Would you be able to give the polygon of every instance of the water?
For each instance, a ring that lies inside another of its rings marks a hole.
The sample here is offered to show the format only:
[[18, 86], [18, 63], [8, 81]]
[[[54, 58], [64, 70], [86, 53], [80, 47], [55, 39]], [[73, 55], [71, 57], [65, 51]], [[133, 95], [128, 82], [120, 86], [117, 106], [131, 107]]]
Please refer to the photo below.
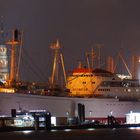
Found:
[[7, 132], [1, 132], [0, 135], [0, 140], [139, 140], [140, 138], [140, 128], [121, 128], [117, 129], [113, 128], [114, 129], [91, 129], [73, 130], [68, 129], [64, 130], [58, 130], [60, 131], [53, 130], [49, 132], [47, 131], [25, 131]]

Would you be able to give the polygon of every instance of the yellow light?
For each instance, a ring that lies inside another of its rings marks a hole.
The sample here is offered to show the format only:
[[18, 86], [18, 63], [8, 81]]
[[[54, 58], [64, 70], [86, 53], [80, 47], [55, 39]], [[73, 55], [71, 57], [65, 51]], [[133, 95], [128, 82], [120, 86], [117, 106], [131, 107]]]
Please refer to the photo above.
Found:
[[15, 90], [12, 88], [0, 88], [0, 92], [9, 93], [15, 93]]

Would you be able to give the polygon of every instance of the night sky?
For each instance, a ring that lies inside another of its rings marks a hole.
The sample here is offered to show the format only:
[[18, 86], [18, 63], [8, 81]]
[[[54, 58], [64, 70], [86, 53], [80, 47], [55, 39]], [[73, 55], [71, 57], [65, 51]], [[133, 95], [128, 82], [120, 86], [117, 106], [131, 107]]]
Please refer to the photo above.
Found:
[[128, 60], [128, 65], [130, 65], [130, 57], [133, 55], [140, 55], [140, 0], [0, 0], [0, 15], [4, 17], [4, 23], [6, 32], [9, 32], [12, 28], [17, 28], [24, 31], [23, 57], [21, 71], [21, 79], [28, 81], [47, 81], [51, 73], [52, 69], [52, 50], [49, 48], [51, 43], [59, 39], [62, 49], [66, 68], [67, 72], [71, 70], [76, 67], [79, 60], [85, 60], [85, 52], [90, 51], [92, 47], [97, 51], [96, 44], [102, 44], [101, 50], [102, 60], [104, 60], [108, 55], [112, 56], [116, 56], [120, 50], [123, 54], [125, 59]]

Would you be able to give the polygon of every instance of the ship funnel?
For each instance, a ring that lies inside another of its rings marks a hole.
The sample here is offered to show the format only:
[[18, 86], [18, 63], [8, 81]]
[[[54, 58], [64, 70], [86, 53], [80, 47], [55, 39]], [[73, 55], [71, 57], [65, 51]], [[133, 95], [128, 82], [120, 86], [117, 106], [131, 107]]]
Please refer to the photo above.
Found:
[[17, 41], [18, 43], [19, 39], [19, 32], [16, 28], [14, 31], [14, 41]]
[[108, 56], [107, 61], [107, 70], [113, 73], [114, 73], [114, 61], [112, 57], [110, 56]]

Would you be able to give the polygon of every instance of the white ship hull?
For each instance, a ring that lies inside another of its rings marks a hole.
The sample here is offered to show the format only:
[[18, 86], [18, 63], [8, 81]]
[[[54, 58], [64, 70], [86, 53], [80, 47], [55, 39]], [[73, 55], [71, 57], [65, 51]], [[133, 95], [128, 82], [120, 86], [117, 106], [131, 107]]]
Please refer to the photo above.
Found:
[[46, 110], [50, 111], [52, 116], [54, 116], [58, 118], [65, 118], [65, 119], [69, 117], [77, 117], [78, 113], [78, 103], [84, 104], [85, 108], [85, 118], [90, 120], [92, 119], [99, 120], [103, 122], [107, 122], [107, 117], [108, 115], [112, 115], [116, 118], [121, 122], [125, 122], [126, 114], [130, 112], [131, 111], [136, 112], [140, 112], [140, 102], [138, 101], [120, 101], [117, 99], [105, 99], [95, 98], [76, 98], [66, 97], [46, 96], [37, 95], [25, 94], [21, 94], [13, 93], [15, 94], [4, 93], [0, 93], [0, 115], [5, 115], [10, 116], [11, 114], [11, 109], [15, 109], [18, 110], [20, 109], [29, 111], [30, 110]]

